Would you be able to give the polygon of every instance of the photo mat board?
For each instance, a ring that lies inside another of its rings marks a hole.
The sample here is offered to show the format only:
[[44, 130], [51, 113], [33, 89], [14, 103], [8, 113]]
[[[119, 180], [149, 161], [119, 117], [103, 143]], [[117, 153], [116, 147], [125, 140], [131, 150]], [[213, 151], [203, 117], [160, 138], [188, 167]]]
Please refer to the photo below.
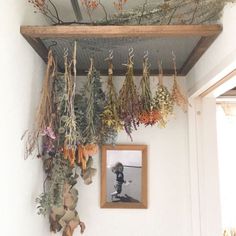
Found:
[[112, 146], [102, 146], [102, 168], [101, 191], [101, 208], [147, 208], [147, 145], [120, 145]]

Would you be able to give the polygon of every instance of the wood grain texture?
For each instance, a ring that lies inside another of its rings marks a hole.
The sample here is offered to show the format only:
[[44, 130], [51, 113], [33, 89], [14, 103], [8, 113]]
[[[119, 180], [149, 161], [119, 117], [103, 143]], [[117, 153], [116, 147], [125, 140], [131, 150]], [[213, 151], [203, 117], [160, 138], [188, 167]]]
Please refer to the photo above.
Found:
[[[100, 204], [101, 208], [131, 208], [129, 209], [135, 208], [146, 209], [148, 206], [147, 193], [148, 189], [147, 182], [147, 145], [103, 145], [102, 148], [101, 169], [101, 189]], [[121, 202], [117, 203], [107, 202], [106, 197], [107, 192], [106, 189], [106, 180], [107, 176], [106, 172], [107, 168], [107, 151], [110, 150], [138, 150], [142, 151], [142, 169], [141, 196], [141, 202], [139, 203], [125, 203]]]
[[[75, 39], [84, 38], [97, 38], [134, 37], [153, 37], [157, 38], [164, 37], [177, 38], [193, 36], [201, 37], [200, 41], [197, 44], [180, 70], [178, 71], [178, 75], [184, 76], [188, 73], [214, 41], [222, 30], [222, 25], [172, 25], [138, 26], [140, 25], [132, 26], [93, 26], [73, 25], [68, 26], [21, 26], [20, 32], [45, 62], [47, 61], [47, 49], [42, 42], [42, 39], [51, 38]], [[125, 71], [114, 71], [115, 75], [124, 75]], [[173, 75], [173, 70], [164, 71], [165, 75]], [[142, 75], [141, 69], [134, 72], [136, 76]], [[101, 75], [106, 75], [107, 71], [101, 71]], [[79, 75], [84, 75], [87, 73], [80, 71], [82, 72], [78, 72]], [[152, 71], [151, 75], [159, 74], [156, 71]], [[63, 67], [58, 70], [63, 72]]]
[[201, 36], [206, 37], [215, 35], [219, 34], [222, 30], [222, 25], [151, 25], [143, 26], [138, 25], [134, 26], [91, 26], [73, 25], [68, 26], [21, 26], [21, 34], [31, 37], [36, 38], [76, 38], [85, 37], [83, 38], [92, 37], [110, 38], [115, 37], [164, 37], [193, 36]]

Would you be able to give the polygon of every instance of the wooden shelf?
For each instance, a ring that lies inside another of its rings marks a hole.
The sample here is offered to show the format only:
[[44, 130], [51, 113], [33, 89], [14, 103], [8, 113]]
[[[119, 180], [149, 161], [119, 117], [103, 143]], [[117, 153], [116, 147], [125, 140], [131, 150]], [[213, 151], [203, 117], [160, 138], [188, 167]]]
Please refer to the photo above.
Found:
[[[179, 75], [186, 75], [200, 58], [222, 31], [222, 25], [161, 25], [155, 26], [151, 25], [145, 26], [93, 26], [71, 25], [69, 26], [21, 26], [20, 32], [46, 63], [47, 58], [48, 46], [46, 42], [49, 40], [64, 40], [64, 44], [73, 40], [84, 40], [93, 38], [94, 39], [100, 40], [108, 38], [115, 42], [124, 40], [124, 38], [148, 40], [153, 40], [146, 45], [155, 45], [160, 40], [159, 47], [169, 40], [173, 40], [180, 43], [173, 43], [173, 47], [172, 50], [177, 51], [181, 42], [183, 47], [182, 50], [186, 50], [188, 54], [179, 52], [180, 55], [177, 54], [177, 59], [184, 55], [185, 59], [178, 67]], [[141, 74], [142, 72], [141, 68], [136, 68], [137, 75]], [[106, 73], [106, 67], [102, 68], [98, 68], [102, 73]], [[186, 40], [188, 40], [189, 49], [186, 44], [186, 49], [183, 48]], [[173, 72], [168, 68], [164, 68], [165, 71], [171, 74]], [[81, 75], [86, 68], [80, 68]], [[124, 72], [118, 69], [119, 75]], [[156, 73], [156, 68], [154, 68], [152, 73]], [[194, 43], [189, 42], [191, 39]], [[139, 47], [137, 43], [137, 51]], [[157, 48], [153, 48], [153, 50], [157, 50]], [[124, 63], [123, 61], [119, 63]]]

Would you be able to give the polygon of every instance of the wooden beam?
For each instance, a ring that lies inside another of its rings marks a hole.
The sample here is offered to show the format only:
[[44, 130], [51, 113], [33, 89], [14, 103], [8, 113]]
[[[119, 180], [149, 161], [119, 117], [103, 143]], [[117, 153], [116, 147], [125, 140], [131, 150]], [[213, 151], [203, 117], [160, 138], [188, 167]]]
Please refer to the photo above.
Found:
[[29, 36], [24, 35], [24, 37], [32, 47], [38, 54], [43, 60], [46, 64], [47, 63], [48, 55], [48, 50], [44, 44], [43, 43], [41, 39], [37, 38], [33, 38]]
[[120, 26], [95, 26], [73, 25], [69, 26], [21, 26], [21, 34], [28, 37], [37, 38], [81, 38], [98, 37], [102, 38], [125, 37], [175, 37], [184, 36], [182, 37], [191, 36], [197, 36], [206, 37], [218, 35], [222, 30], [222, 25], [152, 25]]
[[210, 87], [198, 96], [201, 98], [204, 98], [205, 97], [211, 93], [225, 83], [231, 79], [236, 76], [236, 69], [235, 69], [232, 71], [224, 77]]
[[[113, 75], [114, 76], [124, 76], [126, 74], [126, 70], [125, 69], [123, 70], [114, 70]], [[173, 76], [174, 74], [174, 70], [172, 70], [164, 69], [164, 75], [167, 76]], [[134, 71], [134, 75], [137, 76], [142, 76], [143, 74], [143, 70], [141, 69], [135, 69]], [[77, 73], [78, 76], [82, 76], [87, 75], [87, 69], [85, 70], [78, 70]], [[155, 69], [150, 71], [150, 76], [158, 76], [159, 72], [158, 69]], [[98, 70], [101, 76], [106, 76], [108, 75], [108, 71], [106, 70]], [[179, 71], [178, 76], [184, 76]]]
[[217, 38], [218, 34], [214, 36], [202, 37], [197, 44], [182, 67], [180, 71], [181, 74], [185, 74], [186, 75], [193, 67], [197, 62], [210, 46], [214, 41]]

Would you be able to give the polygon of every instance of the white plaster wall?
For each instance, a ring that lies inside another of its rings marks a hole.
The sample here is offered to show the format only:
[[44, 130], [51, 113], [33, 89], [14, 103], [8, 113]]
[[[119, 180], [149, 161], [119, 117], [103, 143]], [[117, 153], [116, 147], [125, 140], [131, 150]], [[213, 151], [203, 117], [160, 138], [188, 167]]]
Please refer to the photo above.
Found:
[[32, 235], [39, 236], [46, 235], [48, 231], [46, 220], [37, 216], [35, 206], [35, 198], [42, 190], [42, 183], [43, 179], [40, 160], [24, 160], [24, 145], [20, 138], [25, 130], [32, 126], [35, 107], [39, 97], [44, 67], [41, 60], [19, 33], [21, 23], [22, 24], [38, 23], [42, 22], [39, 17], [32, 14], [32, 9], [29, 8], [27, 0], [10, 0], [6, 1], [0, 0], [0, 65], [1, 71], [0, 102], [0, 151], [1, 149], [0, 158], [0, 194], [0, 229], [0, 235], [19, 236], [28, 236]]
[[187, 80], [188, 92], [190, 96], [200, 93], [206, 89], [236, 68], [236, 29], [235, 25], [236, 19], [236, 4], [229, 4], [225, 7], [221, 21], [223, 26], [223, 31], [216, 40], [193, 68], [187, 75]]

